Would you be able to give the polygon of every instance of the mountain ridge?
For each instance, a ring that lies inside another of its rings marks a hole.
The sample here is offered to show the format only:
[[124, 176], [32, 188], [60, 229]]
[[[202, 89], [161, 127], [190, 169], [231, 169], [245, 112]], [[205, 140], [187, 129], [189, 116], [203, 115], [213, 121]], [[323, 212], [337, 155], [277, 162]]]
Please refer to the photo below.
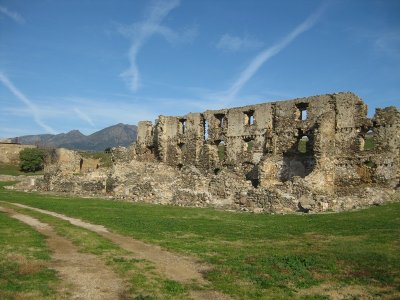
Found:
[[113, 125], [100, 130], [89, 135], [85, 135], [76, 129], [70, 131], [66, 133], [55, 134], [49, 134], [29, 135], [17, 137], [19, 143], [24, 144], [35, 144], [44, 147], [48, 147], [65, 148], [74, 150], [103, 151], [104, 149], [119, 146], [128, 146], [136, 141], [137, 133], [137, 126], [120, 123], [119, 124]]

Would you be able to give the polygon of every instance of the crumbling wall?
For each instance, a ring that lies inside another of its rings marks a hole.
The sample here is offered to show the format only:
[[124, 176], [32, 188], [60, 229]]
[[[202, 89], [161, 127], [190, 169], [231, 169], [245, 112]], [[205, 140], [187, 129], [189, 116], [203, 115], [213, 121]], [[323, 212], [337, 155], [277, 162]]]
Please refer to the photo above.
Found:
[[11, 164], [18, 164], [20, 160], [19, 155], [20, 151], [27, 148], [36, 148], [36, 146], [34, 145], [24, 145], [9, 143], [0, 143], [0, 163]]
[[[146, 138], [154, 148], [153, 161], [161, 161], [169, 165], [180, 168], [184, 165], [196, 166], [203, 174], [218, 174], [222, 170], [226, 170], [249, 182], [254, 189], [260, 189], [257, 193], [265, 196], [265, 189], [277, 188], [283, 190], [282, 184], [286, 182], [301, 182], [303, 194], [310, 198], [318, 194], [331, 195], [347, 195], [354, 194], [354, 187], [364, 185], [396, 187], [399, 182], [399, 111], [393, 107], [378, 110], [372, 120], [367, 118], [367, 105], [357, 96], [351, 93], [337, 93], [277, 102], [260, 104], [220, 110], [209, 110], [196, 115], [196, 122], [191, 121], [192, 114], [179, 117], [169, 117], [161, 116], [153, 127], [147, 122]], [[364, 150], [367, 132], [374, 132], [376, 146], [371, 150]], [[142, 143], [136, 143], [137, 152], [143, 151]], [[138, 140], [143, 139], [139, 131]]]
[[[98, 193], [129, 200], [192, 206], [210, 206], [244, 210], [278, 212], [342, 210], [379, 203], [390, 199], [399, 187], [400, 112], [394, 107], [378, 109], [373, 119], [367, 118], [367, 107], [359, 97], [351, 93], [339, 93], [219, 110], [208, 110], [202, 113], [192, 113], [182, 116], [160, 116], [153, 125], [150, 121], [139, 122], [137, 142], [128, 149], [113, 149], [114, 168], [107, 174], [95, 172], [85, 178], [93, 183], [88, 190], [94, 191], [97, 185]], [[84, 192], [83, 184], [71, 179], [71, 189], [77, 192]], [[368, 147], [372, 137], [374, 146]]]
[[90, 172], [95, 170], [99, 168], [100, 163], [99, 159], [88, 158], [81, 155], [76, 151], [71, 150], [63, 148], [56, 148], [49, 159], [50, 160], [45, 166], [45, 172], [55, 169], [59, 172], [63, 174], [80, 174]]

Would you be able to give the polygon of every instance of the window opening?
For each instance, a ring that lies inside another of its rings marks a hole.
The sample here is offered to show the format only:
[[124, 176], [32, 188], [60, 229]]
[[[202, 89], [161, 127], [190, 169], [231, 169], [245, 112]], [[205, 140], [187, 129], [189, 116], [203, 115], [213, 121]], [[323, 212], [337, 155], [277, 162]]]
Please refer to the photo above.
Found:
[[244, 112], [245, 116], [245, 125], [250, 125], [248, 126], [254, 125], [255, 121], [254, 115], [254, 111], [246, 111], [248, 112]]
[[218, 149], [218, 156], [221, 162], [222, 161], [225, 159], [226, 151], [226, 146], [224, 141], [222, 140], [218, 140], [217, 142], [216, 140], [216, 144]]
[[181, 119], [179, 120], [181, 124], [181, 133], [184, 134], [186, 129], [186, 119]]
[[303, 110], [302, 109], [300, 118], [302, 121], [307, 120], [308, 116], [308, 112], [307, 110]]
[[251, 152], [253, 148], [254, 144], [254, 142], [253, 141], [250, 141], [248, 142], [247, 143], [246, 151], [248, 152]]
[[205, 118], [203, 122], [204, 132], [204, 139], [205, 141], [208, 140], [209, 125], [207, 120]]
[[306, 103], [298, 103], [300, 104], [296, 104], [296, 106], [298, 110], [298, 119], [304, 121], [308, 119], [308, 112], [307, 107], [308, 109], [308, 104]]
[[371, 150], [375, 148], [375, 144], [376, 144], [374, 132], [371, 130], [369, 130], [365, 135], [364, 141], [364, 145], [363, 149], [366, 150]]
[[251, 152], [253, 150], [254, 144], [254, 140], [251, 138], [245, 138], [244, 141], [245, 142], [244, 146], [244, 150], [247, 152]]
[[225, 115], [223, 114], [215, 114], [215, 116], [219, 121], [218, 127], [223, 128], [225, 127]]
[[253, 125], [254, 123], [254, 117], [252, 114], [249, 118], [249, 125]]
[[307, 153], [307, 145], [309, 141], [309, 138], [305, 135], [304, 135], [299, 139], [298, 146], [298, 151], [301, 153]]

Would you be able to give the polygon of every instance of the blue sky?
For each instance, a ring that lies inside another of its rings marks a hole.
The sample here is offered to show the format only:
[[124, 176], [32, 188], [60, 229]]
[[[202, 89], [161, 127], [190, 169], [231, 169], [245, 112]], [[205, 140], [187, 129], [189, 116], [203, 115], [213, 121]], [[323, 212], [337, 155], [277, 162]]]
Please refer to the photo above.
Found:
[[117, 123], [135, 124], [141, 120], [153, 120], [159, 115], [178, 115], [225, 107], [231, 107], [343, 91], [351, 91], [359, 95], [369, 106], [371, 115], [376, 107], [400, 105], [400, 1], [396, 0], [297, 0], [268, 1], [264, 0], [169, 0], [161, 1], [139, 0], [64, 0], [0, 0], [0, 138], [31, 134], [67, 132], [75, 128], [87, 134]]

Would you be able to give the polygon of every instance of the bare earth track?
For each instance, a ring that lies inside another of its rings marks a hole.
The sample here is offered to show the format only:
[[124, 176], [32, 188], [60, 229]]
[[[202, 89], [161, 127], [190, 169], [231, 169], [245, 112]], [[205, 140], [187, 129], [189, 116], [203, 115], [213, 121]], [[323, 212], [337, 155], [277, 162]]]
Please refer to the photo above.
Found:
[[[110, 240], [122, 248], [131, 252], [135, 258], [148, 260], [154, 263], [158, 271], [164, 274], [168, 278], [183, 283], [189, 283], [194, 282], [204, 286], [210, 284], [202, 277], [202, 272], [206, 271], [209, 267], [200, 263], [193, 258], [188, 257], [174, 253], [169, 252], [156, 245], [151, 245], [135, 239], [112, 232], [103, 226], [89, 223], [54, 212], [41, 209], [17, 203], [10, 203], [16, 206], [40, 212], [69, 222], [74, 225], [94, 232]], [[194, 299], [230, 299], [230, 297], [217, 291], [191, 291], [190, 296]], [[38, 227], [35, 227], [38, 231], [43, 230], [43, 226], [49, 226], [33, 219], [42, 225]], [[114, 297], [106, 297], [102, 299], [119, 299]], [[25, 216], [14, 213], [13, 215]], [[98, 299], [89, 296], [90, 299]], [[69, 241], [65, 241], [73, 246]], [[26, 216], [25, 217], [32, 219], [31, 217]], [[55, 235], [54, 231], [50, 231]], [[65, 265], [69, 265], [67, 261]]]
[[11, 217], [29, 225], [39, 232], [47, 237], [47, 242], [49, 247], [53, 253], [50, 267], [58, 271], [63, 281], [61, 289], [59, 292], [62, 298], [69, 299], [124, 299], [125, 289], [123, 281], [95, 255], [80, 253], [77, 248], [68, 240], [56, 234], [52, 227], [36, 219], [26, 215], [18, 213], [11, 209], [0, 207], [0, 211], [7, 213]]

